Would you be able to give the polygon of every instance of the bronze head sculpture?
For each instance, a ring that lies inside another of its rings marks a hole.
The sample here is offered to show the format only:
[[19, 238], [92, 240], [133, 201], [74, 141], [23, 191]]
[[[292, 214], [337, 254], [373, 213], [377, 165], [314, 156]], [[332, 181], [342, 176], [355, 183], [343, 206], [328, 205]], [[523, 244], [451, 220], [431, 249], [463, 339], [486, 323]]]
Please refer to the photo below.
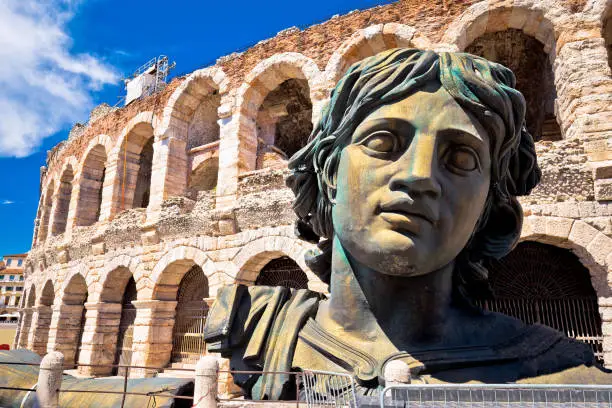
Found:
[[[277, 371], [316, 369], [351, 372], [367, 394], [384, 382], [384, 365], [391, 360], [404, 360], [416, 377], [429, 381], [538, 382], [607, 381], [588, 346], [569, 339], [546, 326], [528, 326], [511, 317], [482, 311], [473, 301], [489, 292], [485, 259], [504, 257], [519, 241], [523, 213], [516, 197], [528, 194], [540, 179], [533, 141], [524, 125], [525, 103], [510, 69], [469, 54], [394, 48], [354, 64], [336, 86], [309, 143], [290, 159], [288, 185], [296, 195], [297, 233], [301, 238], [317, 244], [321, 251], [308, 255], [307, 264], [331, 287], [328, 298], [310, 291], [281, 288], [232, 286], [222, 288], [208, 318], [205, 334], [210, 349], [230, 358], [232, 368]], [[252, 399], [281, 399], [289, 394], [287, 376], [233, 376]]]

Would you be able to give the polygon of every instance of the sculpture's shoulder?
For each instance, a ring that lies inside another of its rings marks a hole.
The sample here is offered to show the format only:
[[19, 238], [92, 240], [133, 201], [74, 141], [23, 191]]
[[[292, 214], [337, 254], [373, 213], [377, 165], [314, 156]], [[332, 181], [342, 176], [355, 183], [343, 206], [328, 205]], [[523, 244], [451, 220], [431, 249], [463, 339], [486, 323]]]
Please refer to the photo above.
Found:
[[[492, 347], [499, 358], [517, 361], [517, 380], [522, 382], [549, 383], [553, 380], [563, 383], [570, 383], [569, 379], [576, 383], [589, 383], [589, 378], [595, 375], [606, 379], [606, 384], [612, 380], [607, 372], [598, 363], [590, 345], [568, 337], [563, 333], [544, 325], [538, 324], [528, 325], [512, 317], [496, 313], [490, 313], [487, 317], [495, 322], [490, 326], [507, 339], [495, 342]], [[590, 373], [580, 381], [575, 376]]]
[[[207, 318], [204, 330], [204, 337], [209, 352], [216, 352], [230, 359], [230, 369], [238, 371], [290, 371], [299, 331], [308, 319], [316, 314], [317, 308], [322, 295], [305, 289], [297, 290], [280, 287], [229, 285], [221, 288]], [[271, 398], [282, 399], [283, 385], [288, 380], [281, 375], [262, 376], [250, 374], [234, 374], [234, 381], [255, 399]]]
[[[460, 339], [462, 347], [413, 354], [417, 358], [425, 364], [427, 373], [440, 380], [448, 382], [462, 382], [475, 381], [491, 383], [524, 382], [548, 382], [552, 380], [548, 375], [561, 374], [568, 370], [573, 373], [590, 372], [589, 377], [596, 374], [602, 378], [609, 376], [598, 364], [590, 346], [566, 336], [562, 333], [547, 326], [538, 324], [528, 325], [517, 319], [503, 314], [486, 312], [481, 315], [469, 317], [463, 320], [456, 337]], [[579, 382], [589, 382], [586, 378]], [[555, 378], [560, 381], [562, 377]]]

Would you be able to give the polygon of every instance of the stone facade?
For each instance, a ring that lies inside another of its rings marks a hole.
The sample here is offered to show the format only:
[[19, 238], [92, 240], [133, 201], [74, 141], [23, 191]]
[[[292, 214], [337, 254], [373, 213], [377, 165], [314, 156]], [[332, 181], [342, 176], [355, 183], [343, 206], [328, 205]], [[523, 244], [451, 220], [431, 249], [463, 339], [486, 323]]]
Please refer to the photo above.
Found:
[[[612, 149], [612, 78], [607, 46], [612, 40], [603, 36], [612, 6], [604, 0], [510, 0], [422, 2], [407, 0], [339, 16], [303, 30], [291, 28], [240, 53], [221, 58], [215, 64], [174, 80], [162, 91], [117, 110], [106, 110], [50, 154], [43, 175], [32, 248], [26, 262], [26, 277], [21, 326], [14, 344], [40, 352], [63, 351], [67, 362], [106, 364], [115, 362], [125, 289], [133, 278], [136, 288], [131, 364], [167, 367], [172, 351], [177, 294], [182, 277], [195, 265], [203, 270], [211, 299], [221, 285], [236, 282], [253, 284], [268, 261], [284, 256], [294, 261], [307, 276], [311, 290], [326, 291], [326, 287], [306, 266], [303, 254], [313, 246], [296, 238], [293, 227], [292, 194], [284, 185], [287, 153], [281, 147], [305, 143], [312, 123], [303, 124], [304, 112], [310, 112], [316, 123], [335, 83], [353, 62], [392, 47], [416, 47], [428, 49], [477, 52], [502, 36], [491, 34], [512, 30], [529, 39], [514, 36], [508, 44], [533, 45], [545, 57], [530, 62], [549, 70], [541, 78], [550, 78], [531, 115], [539, 120], [537, 129], [556, 128], [536, 136], [539, 159], [543, 169], [542, 184], [522, 200], [525, 216], [522, 238], [572, 250], [589, 271], [598, 300], [604, 337], [603, 353], [606, 365], [612, 365]], [[80, 367], [85, 374], [109, 375], [108, 368]], [[154, 375], [152, 370], [133, 370], [132, 375]]]

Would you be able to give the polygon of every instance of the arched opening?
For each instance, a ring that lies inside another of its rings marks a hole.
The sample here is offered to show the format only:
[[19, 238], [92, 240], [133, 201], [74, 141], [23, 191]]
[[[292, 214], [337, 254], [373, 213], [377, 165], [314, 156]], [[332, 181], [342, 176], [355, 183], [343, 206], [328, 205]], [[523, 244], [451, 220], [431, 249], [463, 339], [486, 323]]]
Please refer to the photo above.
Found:
[[261, 270], [255, 282], [255, 285], [268, 286], [279, 286], [296, 289], [308, 289], [308, 279], [306, 273], [301, 269], [297, 263], [287, 256], [282, 256], [268, 262]]
[[592, 285], [589, 272], [575, 255], [568, 250], [541, 243], [526, 241], [519, 244], [510, 254], [498, 261], [493, 260], [487, 265], [489, 270], [489, 280], [494, 293], [494, 298], [480, 302], [486, 309], [502, 313], [515, 317], [529, 324], [538, 323], [547, 325], [564, 333], [568, 336], [584, 342], [590, 345], [598, 359], [603, 359], [603, 338], [601, 320], [598, 310], [597, 295]]
[[52, 235], [57, 235], [65, 232], [67, 223], [72, 191], [72, 186], [74, 175], [72, 167], [69, 164], [61, 176], [56, 199], [57, 200], [54, 217], [53, 218]]
[[199, 104], [195, 110], [189, 123], [188, 136], [188, 150], [214, 142], [219, 140], [220, 132], [220, 128], [218, 122], [218, 110], [221, 100], [219, 93], [216, 90], [211, 93], [206, 94], [201, 97]]
[[188, 185], [190, 190], [195, 192], [202, 191], [208, 191], [216, 189], [217, 184], [219, 165], [219, 161], [218, 157], [213, 157], [203, 162], [191, 172]]
[[602, 36], [604, 39], [607, 52], [608, 59], [608, 63], [611, 70], [612, 70], [612, 6], [609, 6], [604, 16], [602, 28]]
[[150, 195], [151, 177], [152, 171], [153, 149], [153, 138], [150, 138], [144, 145], [140, 155], [139, 166], [134, 196], [133, 207], [136, 208], [145, 208], [148, 206]]
[[52, 314], [52, 306], [54, 302], [55, 295], [54, 288], [52, 281], [48, 280], [44, 285], [43, 289], [37, 310], [38, 315], [36, 321], [36, 326], [34, 332], [34, 336], [32, 340], [32, 350], [42, 356], [47, 353], [47, 346]]
[[41, 216], [39, 220], [39, 226], [37, 244], [44, 243], [47, 237], [49, 227], [50, 217], [52, 209], [54, 191], [53, 190], [53, 182], [54, 181], [50, 182], [41, 204], [42, 205]]
[[[115, 357], [113, 364], [126, 365], [130, 365], [132, 358], [132, 348], [134, 329], [134, 324], [136, 316], [136, 309], [132, 303], [137, 297], [136, 283], [131, 273], [122, 295], [121, 302], [122, 307], [118, 333]], [[123, 368], [113, 367], [113, 374], [123, 376], [127, 371], [129, 375], [129, 368]]]
[[64, 352], [65, 362], [68, 365], [79, 361], [81, 350], [83, 332], [84, 332], [86, 310], [84, 306], [88, 296], [88, 290], [86, 282], [82, 275], [76, 274], [70, 280], [64, 292], [63, 300], [64, 310], [58, 324], [58, 336], [66, 344], [61, 347]]
[[23, 315], [23, 321], [21, 327], [19, 340], [18, 345], [19, 348], [26, 348], [28, 345], [28, 341], [30, 334], [32, 318], [33, 308], [35, 304], [36, 295], [36, 291], [35, 286], [32, 286], [29, 292], [25, 293], [23, 299], [23, 305], [26, 309]]
[[154, 139], [152, 126], [148, 123], [139, 123], [133, 127], [131, 131], [127, 134], [119, 153], [119, 161], [117, 170], [120, 188], [119, 193], [119, 203], [120, 209], [141, 208], [146, 208], [149, 202], [152, 168], [152, 164], [154, 151], [153, 147]]
[[305, 79], [292, 78], [283, 82], [266, 96], [259, 108], [256, 119], [257, 139], [257, 154], [256, 169], [271, 168], [284, 168], [288, 159], [301, 148], [305, 145], [313, 128], [312, 121], [312, 104], [310, 98], [310, 91], [308, 83]]
[[521, 30], [511, 28], [503, 31], [485, 33], [473, 41], [464, 51], [480, 56], [492, 61], [497, 62], [511, 69], [516, 77], [516, 87], [523, 95], [527, 101], [526, 124], [528, 129], [536, 141], [541, 140], [549, 141], [560, 140], [562, 136], [560, 127], [556, 120], [555, 111], [556, 89], [554, 83], [554, 76], [551, 63], [542, 43], [535, 38], [526, 34]]
[[80, 190], [77, 208], [76, 221], [76, 226], [89, 226], [95, 224], [99, 219], [102, 200], [102, 193], [105, 175], [107, 157], [105, 147], [99, 144], [92, 148], [85, 159], [82, 170], [80, 180]]
[[209, 297], [209, 292], [208, 281], [202, 269], [198, 265], [194, 265], [185, 274], [181, 280], [176, 296], [177, 303], [175, 323], [173, 329], [173, 341], [172, 348], [171, 363], [186, 364], [196, 364], [200, 357], [206, 353], [206, 348], [203, 335], [203, 330], [209, 306], [204, 299]]

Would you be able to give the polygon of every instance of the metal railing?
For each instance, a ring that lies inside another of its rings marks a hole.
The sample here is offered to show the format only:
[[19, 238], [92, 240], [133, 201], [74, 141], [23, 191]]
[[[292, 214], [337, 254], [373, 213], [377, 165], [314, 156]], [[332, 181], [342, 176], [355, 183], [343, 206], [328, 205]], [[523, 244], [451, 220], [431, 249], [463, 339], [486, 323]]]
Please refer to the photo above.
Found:
[[301, 378], [303, 385], [303, 395], [308, 407], [329, 407], [356, 408], [357, 404], [354, 379], [351, 375], [347, 374], [324, 371], [314, 371], [306, 370], [302, 373]]
[[[308, 370], [303, 372], [224, 370], [218, 370], [217, 374], [288, 375], [293, 376], [296, 389], [296, 400], [268, 401], [248, 401], [254, 403], [260, 402], [266, 404], [272, 403], [287, 404], [294, 404], [298, 407], [304, 404], [310, 408], [332, 407], [345, 408], [357, 408], [354, 378], [348, 374], [323, 371], [316, 371]], [[121, 408], [125, 406], [127, 396], [149, 397], [155, 406], [154, 398], [171, 398], [185, 400], [194, 400], [193, 396], [170, 394], [164, 390], [148, 392], [137, 392], [128, 390], [129, 372], [135, 369], [151, 370], [160, 371], [166, 368], [157, 366], [143, 366], [116, 364], [86, 364], [76, 363], [63, 366], [63, 371], [79, 367], [106, 368], [120, 372], [123, 380], [123, 390], [87, 389], [59, 388], [58, 393], [81, 393], [122, 395]], [[0, 390], [24, 391], [30, 393], [36, 392], [36, 384], [30, 388], [12, 386], [9, 384], [0, 386]], [[41, 363], [13, 362], [1, 361], [0, 366], [5, 365], [39, 366]], [[196, 370], [192, 368], [174, 368], [171, 370], [192, 373], [195, 379]], [[218, 394], [216, 400], [221, 403], [235, 401], [235, 398], [220, 398]], [[209, 389], [207, 393], [217, 393], [217, 387], [215, 383], [214, 389]], [[199, 401], [193, 401], [195, 407]], [[27, 394], [24, 398], [28, 398]]]
[[509, 384], [421, 384], [417, 385], [392, 385], [385, 388], [379, 396], [379, 403], [381, 408], [390, 407], [400, 407], [404, 408], [415, 407], [477, 407], [481, 408], [498, 407], [528, 407], [532, 408], [541, 407], [571, 407], [608, 408], [612, 407], [612, 386], [574, 385]]

